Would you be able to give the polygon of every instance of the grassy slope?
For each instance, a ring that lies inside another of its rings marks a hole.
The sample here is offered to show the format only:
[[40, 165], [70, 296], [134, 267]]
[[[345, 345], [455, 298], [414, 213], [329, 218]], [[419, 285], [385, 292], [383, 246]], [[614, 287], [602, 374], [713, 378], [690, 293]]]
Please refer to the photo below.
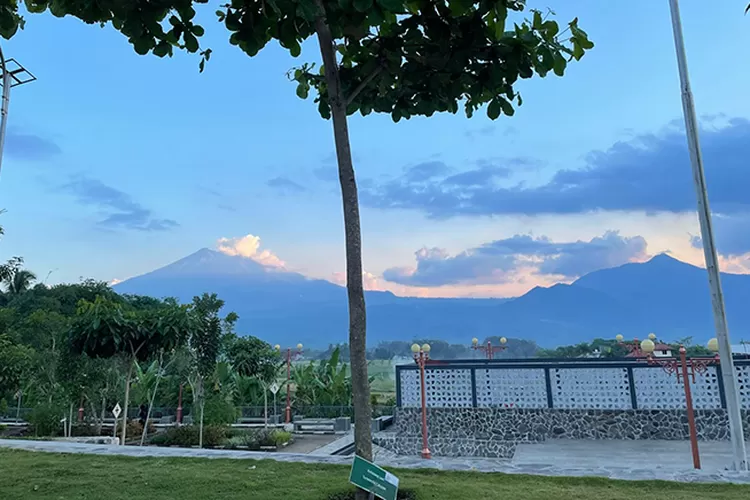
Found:
[[[349, 467], [282, 463], [270, 461], [144, 458], [62, 455], [4, 450], [0, 449], [0, 500], [30, 499], [153, 500], [265, 499], [324, 500], [328, 494], [346, 487]], [[396, 470], [402, 487], [416, 490], [422, 500], [496, 499], [501, 500], [679, 500], [750, 499], [750, 487], [726, 485], [702, 485], [656, 482], [627, 482], [588, 478], [552, 478], [459, 472], [416, 471]]]

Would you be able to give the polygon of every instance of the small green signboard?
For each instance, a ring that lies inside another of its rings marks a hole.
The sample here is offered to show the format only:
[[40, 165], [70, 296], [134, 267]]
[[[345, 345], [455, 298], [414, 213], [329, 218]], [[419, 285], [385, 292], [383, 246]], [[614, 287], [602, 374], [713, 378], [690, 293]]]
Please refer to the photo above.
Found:
[[385, 500], [396, 500], [398, 491], [399, 479], [392, 474], [372, 463], [356, 455], [352, 465], [349, 481], [356, 486], [375, 495], [379, 498]]

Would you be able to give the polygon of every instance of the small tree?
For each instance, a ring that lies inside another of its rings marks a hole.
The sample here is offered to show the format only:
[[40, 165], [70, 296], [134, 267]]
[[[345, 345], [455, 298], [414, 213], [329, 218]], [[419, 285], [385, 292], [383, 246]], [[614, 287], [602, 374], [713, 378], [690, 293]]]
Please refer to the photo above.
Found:
[[203, 425], [205, 406], [205, 384], [214, 374], [221, 346], [222, 331], [219, 313], [224, 304], [224, 300], [218, 299], [217, 294], [205, 294], [193, 298], [192, 311], [195, 316], [197, 324], [190, 337], [189, 346], [194, 358], [194, 367], [192, 375], [189, 379], [194, 400], [200, 413], [199, 430], [199, 448], [203, 443]]
[[127, 360], [127, 373], [125, 387], [124, 416], [122, 424], [122, 442], [125, 442], [131, 382], [136, 361], [144, 362], [158, 352], [173, 350], [186, 340], [192, 328], [192, 320], [186, 307], [166, 303], [162, 307], [144, 310], [125, 309], [122, 305], [98, 296], [92, 303], [82, 299], [78, 307], [70, 338], [72, 349], [78, 353], [84, 353], [93, 358], [110, 358], [121, 355]]

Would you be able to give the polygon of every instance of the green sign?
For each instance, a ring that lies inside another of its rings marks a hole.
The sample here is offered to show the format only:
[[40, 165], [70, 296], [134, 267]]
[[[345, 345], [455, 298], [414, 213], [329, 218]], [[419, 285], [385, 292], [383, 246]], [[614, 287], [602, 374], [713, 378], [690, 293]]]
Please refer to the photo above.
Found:
[[384, 500], [396, 500], [399, 482], [397, 477], [374, 464], [356, 455], [352, 465], [349, 481], [356, 486], [375, 495]]

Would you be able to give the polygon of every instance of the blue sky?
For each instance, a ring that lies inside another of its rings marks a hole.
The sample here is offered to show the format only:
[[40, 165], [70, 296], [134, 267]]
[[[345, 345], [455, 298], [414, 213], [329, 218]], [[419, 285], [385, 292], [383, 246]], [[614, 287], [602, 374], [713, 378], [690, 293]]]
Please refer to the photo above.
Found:
[[[2, 47], [38, 77], [35, 83], [13, 89], [7, 145], [0, 182], [1, 221], [6, 233], [0, 245], [0, 258], [23, 255], [29, 267], [52, 283], [91, 277], [109, 281], [141, 274], [222, 240], [223, 249], [317, 277], [336, 280], [344, 270], [343, 226], [330, 123], [321, 119], [312, 100], [299, 100], [285, 74], [293, 66], [319, 58], [315, 39], [303, 47], [302, 56], [296, 60], [273, 44], [252, 60], [228, 44], [226, 32], [213, 18], [214, 4], [198, 10], [207, 32], [203, 44], [215, 52], [204, 73], [197, 72], [198, 58], [181, 53], [170, 59], [137, 56], [123, 36], [113, 30], [44, 15], [27, 15], [27, 27]], [[667, 0], [621, 2], [586, 0], [529, 0], [529, 6], [556, 10], [560, 23], [576, 16], [597, 46], [564, 76], [523, 81], [519, 87], [525, 101], [514, 117], [491, 122], [480, 112], [471, 121], [458, 114], [392, 123], [390, 116], [353, 117], [349, 128], [361, 191], [365, 266], [369, 286], [412, 295], [516, 295], [537, 284], [568, 281], [585, 272], [669, 251], [685, 261], [702, 262], [694, 236], [698, 233], [686, 146], [681, 131], [681, 105]], [[682, 1], [683, 21], [696, 106], [704, 124], [703, 138], [709, 187], [725, 269], [747, 273], [749, 202], [746, 158], [750, 157], [750, 104], [746, 97], [750, 68], [742, 62], [750, 40], [750, 23], [743, 0], [727, 0], [708, 7], [702, 2]]]

